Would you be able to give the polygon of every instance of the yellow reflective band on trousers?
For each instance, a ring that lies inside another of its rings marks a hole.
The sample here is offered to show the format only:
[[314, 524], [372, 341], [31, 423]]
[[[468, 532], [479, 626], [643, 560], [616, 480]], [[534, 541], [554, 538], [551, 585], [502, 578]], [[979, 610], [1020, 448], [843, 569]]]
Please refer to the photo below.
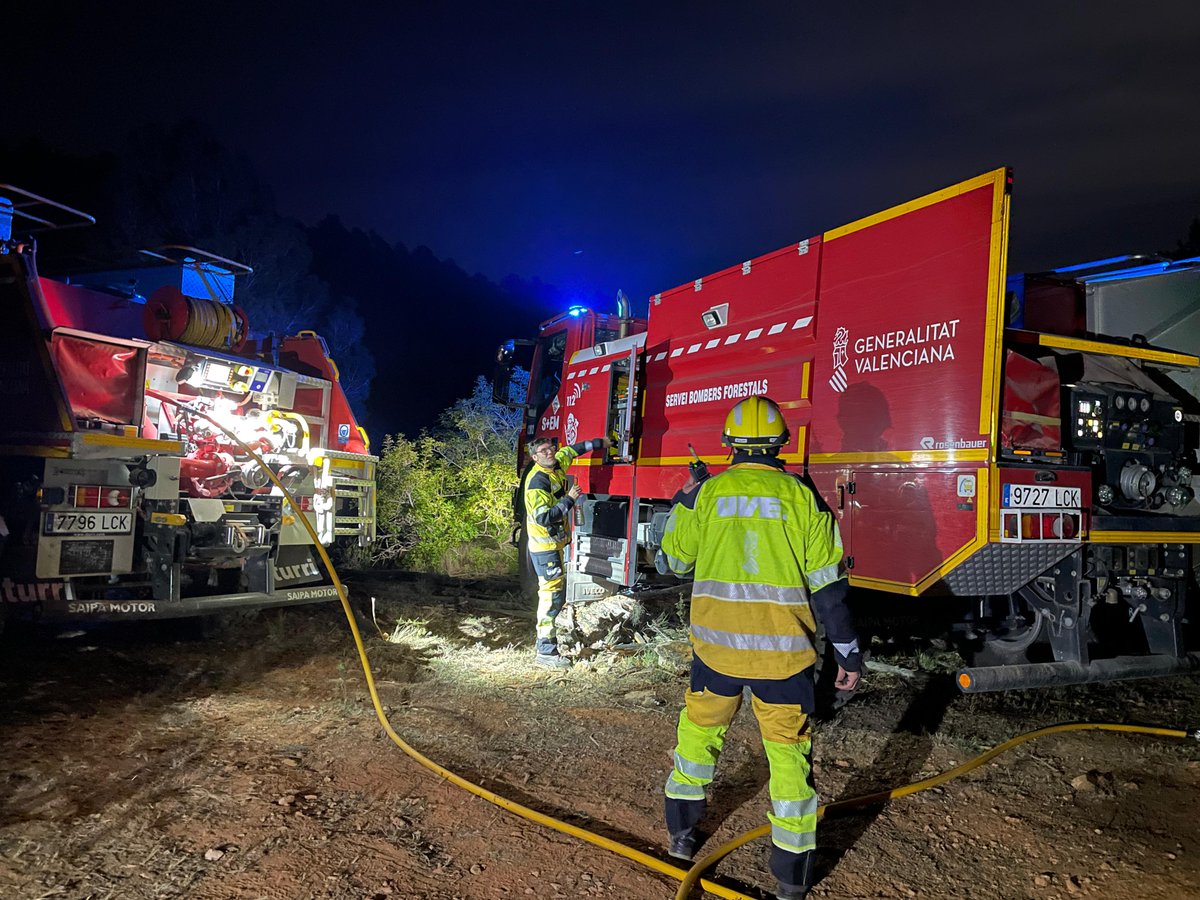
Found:
[[810, 762], [811, 742], [805, 739], [797, 743], [779, 743], [764, 739], [763, 743], [770, 766], [769, 791], [773, 808], [768, 815], [771, 824], [772, 841], [776, 847], [795, 853], [801, 853], [814, 849], [816, 844], [817, 810], [819, 801], [810, 779], [811, 766]]
[[548, 579], [538, 575], [538, 601], [536, 613], [536, 634], [537, 638], [553, 639], [555, 635], [555, 621], [558, 613], [563, 605], [561, 601], [565, 598], [565, 577], [561, 572], [561, 564], [558, 578]]
[[[790, 852], [801, 853], [814, 848], [819, 799], [812, 784], [811, 767], [811, 743], [808, 718], [798, 704], [770, 704], [752, 696], [752, 703], [770, 770], [769, 787], [771, 810], [768, 815], [772, 828], [772, 840], [775, 845]], [[673, 768], [665, 786], [666, 797], [677, 800], [704, 800], [706, 787], [712, 782], [728, 729], [741, 704], [742, 694], [731, 697], [722, 696], [707, 690], [700, 692], [687, 691], [685, 708], [680, 712]]]
[[772, 807], [768, 817], [772, 826], [772, 840], [777, 847], [792, 852], [801, 853], [814, 848], [819, 800], [812, 783], [811, 768], [811, 743], [808, 718], [798, 704], [767, 704], [754, 696], [752, 704], [759, 726], [770, 769], [769, 791]]
[[686, 705], [680, 714], [677, 729], [677, 743], [674, 755], [675, 765], [665, 784], [665, 796], [678, 800], [705, 800], [705, 786], [712, 782], [727, 730], [741, 703], [741, 696], [725, 697], [707, 691], [698, 693], [690, 691], [686, 695]]

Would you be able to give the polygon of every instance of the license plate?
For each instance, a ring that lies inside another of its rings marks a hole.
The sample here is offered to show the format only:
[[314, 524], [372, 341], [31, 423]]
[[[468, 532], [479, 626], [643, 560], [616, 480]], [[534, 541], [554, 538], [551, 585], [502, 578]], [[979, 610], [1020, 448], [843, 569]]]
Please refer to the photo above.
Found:
[[133, 524], [133, 512], [47, 512], [45, 518], [44, 533], [48, 535], [122, 534], [131, 533]]
[[1081, 488], [1073, 487], [1002, 484], [1002, 507], [1009, 508], [1057, 509], [1061, 508], [1076, 509], [1081, 508], [1082, 494]]

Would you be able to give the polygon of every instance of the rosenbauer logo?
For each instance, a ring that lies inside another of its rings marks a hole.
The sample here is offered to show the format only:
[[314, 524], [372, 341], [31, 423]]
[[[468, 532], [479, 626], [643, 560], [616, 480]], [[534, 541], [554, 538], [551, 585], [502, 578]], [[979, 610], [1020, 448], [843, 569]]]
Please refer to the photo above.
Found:
[[976, 439], [961, 439], [937, 440], [930, 436], [926, 436], [920, 439], [920, 446], [922, 450], [980, 449], [987, 446], [987, 441]]

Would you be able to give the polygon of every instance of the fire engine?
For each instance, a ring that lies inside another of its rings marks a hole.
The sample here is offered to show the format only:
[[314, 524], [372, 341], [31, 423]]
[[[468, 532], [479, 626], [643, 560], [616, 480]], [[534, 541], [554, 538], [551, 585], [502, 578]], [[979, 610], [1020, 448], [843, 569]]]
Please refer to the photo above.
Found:
[[[0, 437], [0, 608], [6, 616], [81, 621], [180, 617], [231, 608], [249, 609], [303, 603], [337, 597], [300, 516], [307, 518], [324, 546], [343, 541], [365, 546], [375, 538], [375, 459], [351, 409], [323, 340], [311, 330], [281, 338], [252, 336], [246, 314], [233, 301], [234, 282], [250, 268], [190, 247], [167, 247], [148, 254], [149, 266], [51, 279], [37, 273], [35, 233], [94, 222], [86, 213], [8, 185], [0, 185]], [[263, 461], [296, 498], [299, 510], [293, 509], [246, 447]]]
[[[531, 374], [522, 442], [545, 435], [569, 443], [603, 432], [616, 437], [613, 448], [588, 454], [571, 469], [584, 489], [566, 556], [568, 603], [653, 585], [664, 577], [656, 557], [671, 501], [697, 461], [717, 472], [729, 459], [719, 440], [725, 414], [739, 398], [766, 394], [783, 408], [792, 433], [781, 459], [812, 483], [840, 523], [850, 584], [924, 616], [946, 616], [972, 664], [957, 675], [960, 689], [976, 691], [1166, 674], [1194, 669], [1200, 656], [1189, 654], [1185, 635], [1200, 515], [1194, 492], [1200, 386], [1196, 297], [1200, 294], [1200, 260], [1123, 257], [1010, 277], [1006, 264], [1012, 179], [1008, 169], [999, 169], [651, 296], [646, 319], [632, 317], [624, 301], [614, 316], [577, 308], [542, 324], [532, 346]], [[497, 398], [503, 398], [518, 342], [510, 341], [498, 353]]]

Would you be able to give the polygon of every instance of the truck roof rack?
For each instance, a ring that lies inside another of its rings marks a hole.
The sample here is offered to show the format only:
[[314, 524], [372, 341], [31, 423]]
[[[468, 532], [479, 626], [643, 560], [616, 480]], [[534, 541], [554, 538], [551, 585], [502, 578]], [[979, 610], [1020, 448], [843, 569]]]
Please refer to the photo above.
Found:
[[254, 269], [247, 265], [199, 248], [187, 245], [165, 245], [153, 250], [143, 249], [139, 253], [157, 261], [179, 266], [200, 269], [213, 264], [226, 270], [229, 275], [251, 275]]
[[11, 201], [13, 218], [18, 218], [27, 223], [23, 229], [31, 233], [36, 233], [95, 225], [96, 220], [93, 216], [53, 200], [46, 198], [10, 184], [0, 184], [0, 196]]

